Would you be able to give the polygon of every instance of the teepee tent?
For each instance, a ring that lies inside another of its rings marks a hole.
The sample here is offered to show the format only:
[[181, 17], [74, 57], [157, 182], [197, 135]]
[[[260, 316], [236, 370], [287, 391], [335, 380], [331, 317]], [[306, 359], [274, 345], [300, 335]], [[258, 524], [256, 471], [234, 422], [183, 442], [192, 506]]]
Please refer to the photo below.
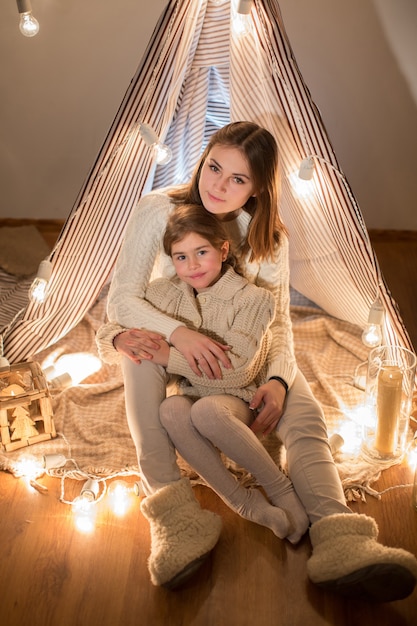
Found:
[[[230, 120], [252, 120], [268, 128], [277, 139], [280, 151], [283, 178], [281, 212], [290, 234], [291, 286], [333, 316], [361, 326], [365, 325], [371, 303], [379, 296], [386, 310], [384, 333], [386, 341], [410, 347], [410, 342], [396, 307], [383, 280], [355, 197], [338, 163], [319, 113], [297, 67], [276, 0], [254, 0], [251, 5], [249, 34], [239, 37], [231, 27], [236, 14], [235, 3], [228, 0], [170, 0], [161, 16], [141, 63], [131, 82], [97, 158], [78, 196], [50, 258], [53, 268], [46, 300], [41, 304], [30, 302], [4, 334], [4, 354], [11, 362], [25, 360], [60, 339], [80, 321], [95, 301], [109, 279], [119, 251], [127, 221], [140, 196], [153, 188], [187, 181], [210, 133]], [[148, 124], [173, 151], [173, 159], [168, 165], [157, 166], [141, 132]], [[306, 157], [316, 167], [309, 197], [299, 196], [292, 183], [292, 176]]]

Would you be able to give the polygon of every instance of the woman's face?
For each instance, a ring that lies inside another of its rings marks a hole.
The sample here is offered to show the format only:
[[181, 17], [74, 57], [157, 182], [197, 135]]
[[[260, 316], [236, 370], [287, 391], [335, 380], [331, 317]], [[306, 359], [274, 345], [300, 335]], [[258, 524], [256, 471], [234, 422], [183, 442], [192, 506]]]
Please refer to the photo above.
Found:
[[220, 220], [229, 219], [237, 215], [250, 197], [254, 195], [254, 187], [248, 162], [244, 156], [238, 148], [217, 144], [210, 151], [201, 169], [199, 184], [199, 191], [202, 202], [207, 211], [217, 216]]

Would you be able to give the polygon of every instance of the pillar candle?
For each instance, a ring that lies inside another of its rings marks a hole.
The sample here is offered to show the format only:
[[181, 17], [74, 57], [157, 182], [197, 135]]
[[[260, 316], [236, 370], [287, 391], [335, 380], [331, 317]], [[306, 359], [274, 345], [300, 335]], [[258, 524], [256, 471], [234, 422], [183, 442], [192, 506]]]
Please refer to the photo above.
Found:
[[400, 416], [403, 374], [398, 366], [386, 366], [378, 373], [377, 400], [377, 423], [375, 441], [375, 448], [383, 455], [390, 455], [394, 454], [397, 444], [398, 428]]

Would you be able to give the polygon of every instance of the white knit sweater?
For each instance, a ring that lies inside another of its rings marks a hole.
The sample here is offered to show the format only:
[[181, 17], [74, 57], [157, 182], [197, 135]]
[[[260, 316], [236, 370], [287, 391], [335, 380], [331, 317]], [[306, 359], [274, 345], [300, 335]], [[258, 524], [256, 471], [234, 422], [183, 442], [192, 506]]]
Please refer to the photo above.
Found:
[[[162, 241], [168, 216], [175, 206], [164, 191], [154, 191], [142, 197], [131, 216], [110, 287], [108, 299], [108, 317], [110, 322], [115, 322], [126, 328], [148, 328], [165, 336], [168, 342], [173, 331], [184, 323], [158, 310], [145, 300], [145, 293], [150, 280], [159, 277], [173, 278], [175, 273], [170, 257], [164, 253]], [[244, 268], [245, 277], [251, 282], [272, 292], [275, 300], [276, 311], [275, 318], [271, 326], [272, 342], [267, 361], [266, 377], [277, 376], [282, 378], [291, 386], [296, 373], [296, 363], [294, 354], [293, 339], [289, 307], [289, 276], [288, 239], [283, 235], [274, 260], [260, 263], [245, 263]], [[243, 210], [236, 219], [225, 223], [231, 238], [238, 244], [245, 238], [251, 218], [249, 214]]]
[[[184, 377], [182, 391], [190, 396], [201, 397], [212, 394], [229, 393], [250, 402], [258, 386], [267, 381], [265, 365], [272, 338], [269, 328], [274, 318], [275, 304], [272, 294], [267, 290], [257, 287], [228, 267], [225, 273], [213, 286], [196, 296], [191, 287], [176, 277], [172, 279], [161, 278], [151, 282], [146, 292], [146, 299], [157, 309], [184, 322], [187, 326], [231, 347], [227, 353], [234, 369], [226, 369], [221, 366], [223, 378], [211, 380], [204, 374], [200, 377], [195, 374], [182, 354], [171, 345], [167, 371]], [[101, 327], [97, 334], [97, 343], [100, 355], [105, 361], [114, 361], [113, 337], [123, 329], [120, 325], [110, 323]]]

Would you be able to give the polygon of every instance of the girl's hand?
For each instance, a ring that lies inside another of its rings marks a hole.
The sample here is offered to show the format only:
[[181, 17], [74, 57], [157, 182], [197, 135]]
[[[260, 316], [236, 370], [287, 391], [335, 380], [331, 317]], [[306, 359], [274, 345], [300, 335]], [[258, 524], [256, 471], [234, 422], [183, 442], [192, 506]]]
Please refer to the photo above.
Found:
[[222, 374], [219, 362], [227, 369], [231, 368], [231, 363], [225, 352], [231, 348], [196, 331], [189, 329], [184, 326], [180, 326], [171, 335], [170, 340], [171, 344], [184, 356], [194, 373], [200, 377], [203, 371], [209, 379], [222, 379]]
[[283, 414], [284, 405], [286, 397], [286, 390], [280, 382], [275, 380], [271, 380], [258, 388], [250, 404], [250, 409], [256, 409], [263, 405], [256, 418], [250, 428], [256, 433], [267, 435], [274, 430]]
[[159, 350], [161, 341], [163, 338], [160, 334], [143, 329], [130, 329], [118, 334], [113, 341], [114, 346], [118, 352], [129, 358], [136, 363], [140, 364], [142, 360], [153, 360], [155, 351]]

